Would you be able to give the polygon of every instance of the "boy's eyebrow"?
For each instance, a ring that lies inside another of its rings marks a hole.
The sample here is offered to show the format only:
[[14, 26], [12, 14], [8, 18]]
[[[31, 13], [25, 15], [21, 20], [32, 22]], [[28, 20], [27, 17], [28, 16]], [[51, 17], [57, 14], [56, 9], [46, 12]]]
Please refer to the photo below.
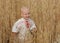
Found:
[[30, 13], [31, 12], [27, 13], [30, 14]]

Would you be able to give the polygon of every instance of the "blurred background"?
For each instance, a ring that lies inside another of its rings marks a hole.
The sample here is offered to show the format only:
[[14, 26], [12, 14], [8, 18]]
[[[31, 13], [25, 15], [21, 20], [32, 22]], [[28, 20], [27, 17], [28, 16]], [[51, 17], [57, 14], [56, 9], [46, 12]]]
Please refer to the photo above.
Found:
[[22, 6], [26, 6], [30, 8], [30, 11], [31, 17], [35, 22], [37, 26], [37, 31], [38, 29], [37, 33], [37, 37], [35, 43], [60, 43], [60, 0], [0, 0], [0, 43], [12, 43], [13, 39], [12, 41], [11, 33], [13, 32], [11, 32], [13, 24], [19, 19], [21, 18], [21, 14], [20, 10]]

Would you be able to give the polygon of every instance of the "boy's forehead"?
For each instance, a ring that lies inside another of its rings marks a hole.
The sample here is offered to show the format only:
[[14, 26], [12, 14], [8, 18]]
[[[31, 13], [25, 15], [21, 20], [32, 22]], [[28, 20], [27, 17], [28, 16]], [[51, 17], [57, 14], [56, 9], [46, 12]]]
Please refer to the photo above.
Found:
[[30, 9], [26, 7], [22, 7], [21, 10], [23, 12], [28, 12], [29, 10]]

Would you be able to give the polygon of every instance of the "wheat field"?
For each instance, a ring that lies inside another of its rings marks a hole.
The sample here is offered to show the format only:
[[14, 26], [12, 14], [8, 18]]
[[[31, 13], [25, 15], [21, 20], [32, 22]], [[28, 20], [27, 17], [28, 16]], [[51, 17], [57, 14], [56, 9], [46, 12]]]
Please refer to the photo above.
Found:
[[[30, 8], [30, 10], [31, 18], [35, 21], [37, 28], [37, 37], [35, 41], [35, 43], [60, 43], [60, 0], [0, 0], [0, 43], [13, 43], [13, 40], [11, 34], [13, 33], [11, 32], [13, 24], [19, 19], [21, 18], [21, 14], [20, 10], [22, 6], [26, 6]], [[18, 42], [17, 41], [17, 43], [18, 43]]]

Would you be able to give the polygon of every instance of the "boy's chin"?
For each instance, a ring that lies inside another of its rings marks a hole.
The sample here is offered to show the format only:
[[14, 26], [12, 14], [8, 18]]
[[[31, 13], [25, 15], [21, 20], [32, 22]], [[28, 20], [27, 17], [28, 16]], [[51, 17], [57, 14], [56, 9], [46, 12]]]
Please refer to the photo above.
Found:
[[30, 18], [25, 18], [27, 20]]

